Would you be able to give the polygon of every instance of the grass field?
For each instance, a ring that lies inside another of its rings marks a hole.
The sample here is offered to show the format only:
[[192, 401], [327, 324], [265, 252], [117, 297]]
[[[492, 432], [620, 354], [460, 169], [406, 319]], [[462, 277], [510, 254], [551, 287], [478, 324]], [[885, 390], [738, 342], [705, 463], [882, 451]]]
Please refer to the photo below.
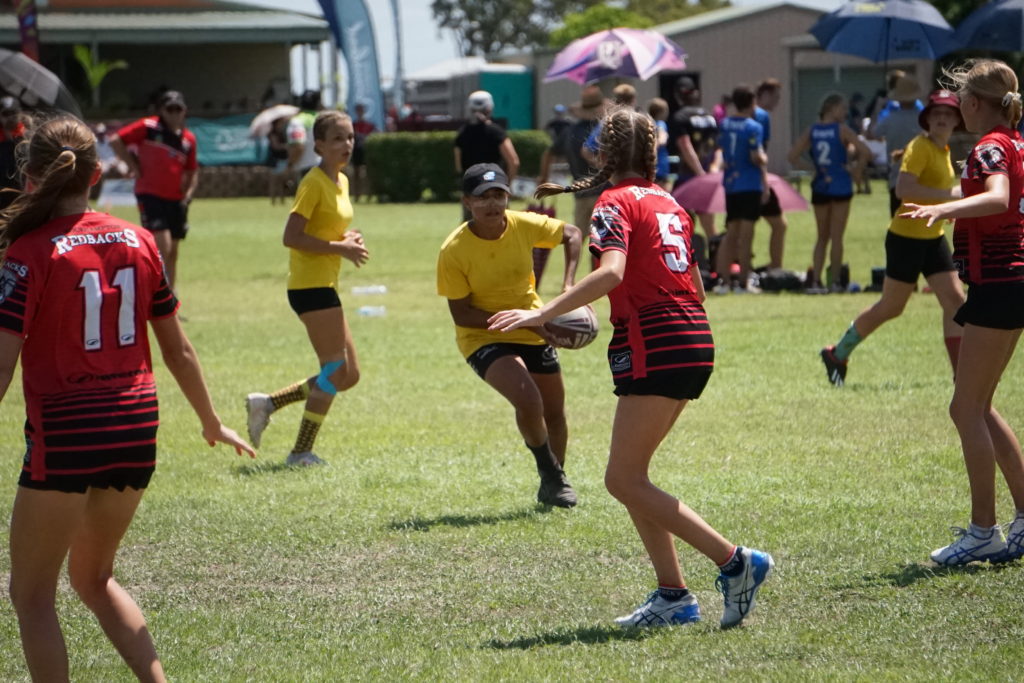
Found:
[[[856, 350], [844, 390], [829, 386], [817, 355], [876, 294], [714, 296], [706, 303], [717, 341], [717, 368], [703, 399], [688, 407], [653, 462], [654, 481], [688, 502], [731, 540], [772, 551], [778, 570], [761, 594], [758, 610], [742, 629], [720, 632], [721, 598], [714, 590], [715, 567], [686, 546], [679, 549], [689, 583], [701, 602], [706, 621], [693, 627], [639, 633], [621, 632], [610, 620], [633, 609], [653, 586], [653, 573], [623, 508], [604, 491], [602, 479], [614, 403], [604, 353], [608, 328], [585, 350], [562, 352], [570, 430], [567, 470], [582, 502], [572, 511], [542, 509], [533, 502], [537, 477], [505, 403], [466, 367], [455, 347], [447, 306], [433, 293], [437, 246], [457, 223], [458, 206], [426, 205], [357, 205], [356, 224], [365, 233], [372, 260], [360, 270], [345, 266], [342, 292], [362, 364], [362, 382], [336, 403], [316, 446], [329, 467], [300, 471], [283, 468], [302, 411], [296, 405], [276, 415], [255, 462], [205, 447], [194, 417], [158, 359], [162, 404], [160, 466], [121, 551], [117, 575], [145, 611], [168, 674], [177, 681], [496, 680], [527, 681], [745, 679], [770, 680], [1020, 680], [1024, 656], [1023, 563], [948, 570], [929, 567], [927, 552], [949, 541], [948, 526], [968, 522], [967, 485], [955, 431], [945, 411], [952, 389], [933, 295], [916, 294], [902, 318], [884, 327]], [[258, 200], [205, 200], [196, 203], [179, 273], [183, 312], [224, 420], [244, 432], [243, 397], [250, 391], [274, 389], [314, 372], [315, 358], [283, 294], [287, 259], [279, 240], [287, 210]], [[76, 681], [128, 681], [128, 671], [64, 581], [59, 601]], [[879, 182], [872, 195], [856, 197], [846, 244], [854, 280], [867, 284], [871, 266], [882, 265], [888, 198]], [[4, 545], [22, 448], [22, 399], [16, 383], [0, 409], [0, 543]], [[0, 601], [0, 681], [25, 680], [15, 619], [8, 601]], [[808, 266], [814, 224], [810, 213], [791, 213], [786, 265], [800, 271]], [[1024, 391], [1018, 359], [1008, 369], [996, 401], [1011, 424], [1024, 429]], [[351, 285], [386, 284], [386, 295], [353, 297]], [[367, 319], [353, 314], [361, 304], [386, 305], [387, 316]], [[555, 253], [541, 295], [552, 296], [561, 256]], [[755, 250], [765, 261], [767, 228], [761, 223]], [[1009, 520], [1013, 505], [1000, 490], [1000, 519]], [[0, 570], [5, 584], [10, 558], [2, 552]], [[563, 197], [559, 215], [572, 215]]]

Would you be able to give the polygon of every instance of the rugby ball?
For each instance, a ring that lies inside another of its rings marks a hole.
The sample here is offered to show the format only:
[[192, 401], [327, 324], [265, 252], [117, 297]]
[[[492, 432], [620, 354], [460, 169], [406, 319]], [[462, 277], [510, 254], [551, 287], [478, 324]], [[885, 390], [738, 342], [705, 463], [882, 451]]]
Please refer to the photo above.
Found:
[[560, 348], [573, 349], [580, 349], [593, 342], [597, 335], [599, 328], [597, 319], [593, 309], [590, 305], [586, 305], [555, 317], [545, 325], [546, 330], [554, 337], [554, 345]]

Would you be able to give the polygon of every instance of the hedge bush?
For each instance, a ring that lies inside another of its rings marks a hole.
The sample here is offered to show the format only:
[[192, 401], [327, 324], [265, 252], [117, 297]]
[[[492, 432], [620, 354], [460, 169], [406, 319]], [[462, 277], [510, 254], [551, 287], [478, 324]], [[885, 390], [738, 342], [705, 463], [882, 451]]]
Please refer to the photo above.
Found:
[[[424, 191], [429, 190], [432, 201], [451, 201], [457, 198], [459, 191], [459, 178], [455, 172], [453, 151], [455, 132], [449, 131], [432, 132], [400, 132], [369, 135], [366, 141], [367, 172], [374, 192], [381, 201], [398, 202], [414, 202], [423, 199]], [[551, 142], [543, 131], [529, 130], [518, 130], [508, 133], [520, 159], [519, 176], [535, 177], [539, 175], [541, 155]]]

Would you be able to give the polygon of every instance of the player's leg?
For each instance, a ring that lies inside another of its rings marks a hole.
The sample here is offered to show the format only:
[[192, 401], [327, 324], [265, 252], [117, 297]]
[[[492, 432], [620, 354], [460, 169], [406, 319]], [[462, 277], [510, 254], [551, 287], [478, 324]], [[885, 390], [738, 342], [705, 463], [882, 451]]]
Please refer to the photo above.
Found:
[[155, 242], [163, 261], [168, 283], [172, 290], [174, 289], [176, 274], [176, 258], [177, 252], [174, 248], [174, 242], [169, 229], [157, 229], [151, 232]]
[[696, 215], [700, 226], [708, 240], [714, 237], [718, 234], [715, 224], [715, 218], [713, 213], [704, 213], [698, 212]]
[[845, 291], [840, 281], [843, 262], [844, 246], [844, 236], [848, 220], [850, 208], [850, 200], [832, 202], [832, 206], [829, 219], [830, 223], [829, 228], [831, 277], [828, 285], [832, 291]]
[[31, 677], [37, 681], [67, 681], [69, 677], [67, 651], [56, 612], [55, 599], [60, 570], [84, 513], [86, 498], [84, 494], [37, 490], [19, 486], [16, 494], [11, 520], [9, 543], [11, 560], [9, 592], [18, 621], [23, 650]]
[[87, 493], [83, 521], [72, 542], [68, 563], [69, 578], [72, 586], [84, 603], [96, 616], [104, 632], [140, 681], [164, 681], [164, 673], [144, 617], [137, 604], [113, 577], [114, 558], [122, 538], [132, 519], [143, 494], [143, 490], [128, 487], [123, 491], [91, 488]]
[[565, 398], [563, 379], [561, 372], [547, 373], [531, 372], [531, 377], [540, 394], [543, 406], [543, 418], [552, 452], [559, 464], [564, 466], [567, 447], [568, 431], [564, 404]]
[[944, 237], [939, 237], [933, 243], [924, 267], [924, 274], [942, 309], [942, 320], [943, 334], [948, 356], [955, 375], [956, 371], [963, 328], [954, 321], [954, 316], [964, 303], [966, 299], [964, 291], [954, 266], [949, 246]]
[[735, 222], [736, 236], [736, 258], [739, 263], [740, 272], [739, 275], [740, 279], [739, 286], [740, 290], [747, 290], [749, 279], [752, 268], [752, 248], [754, 233], [754, 220], [741, 219]]
[[816, 227], [816, 238], [812, 253], [812, 265], [814, 281], [809, 284], [811, 288], [824, 289], [824, 264], [826, 251], [831, 232], [831, 203], [823, 202], [813, 204]]

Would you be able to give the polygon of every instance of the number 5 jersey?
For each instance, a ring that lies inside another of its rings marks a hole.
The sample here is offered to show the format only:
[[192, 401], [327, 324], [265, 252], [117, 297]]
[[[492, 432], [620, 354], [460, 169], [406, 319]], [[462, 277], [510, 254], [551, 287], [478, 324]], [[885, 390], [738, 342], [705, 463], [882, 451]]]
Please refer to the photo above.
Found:
[[19, 238], [9, 248], [0, 270], [0, 330], [23, 338], [21, 357], [24, 391], [28, 417], [25, 427], [28, 449], [24, 471], [36, 482], [54, 475], [79, 476], [113, 468], [152, 467], [158, 417], [157, 401], [146, 325], [148, 320], [174, 315], [179, 304], [166, 282], [159, 253], [148, 231], [103, 213], [90, 212], [57, 218]]

